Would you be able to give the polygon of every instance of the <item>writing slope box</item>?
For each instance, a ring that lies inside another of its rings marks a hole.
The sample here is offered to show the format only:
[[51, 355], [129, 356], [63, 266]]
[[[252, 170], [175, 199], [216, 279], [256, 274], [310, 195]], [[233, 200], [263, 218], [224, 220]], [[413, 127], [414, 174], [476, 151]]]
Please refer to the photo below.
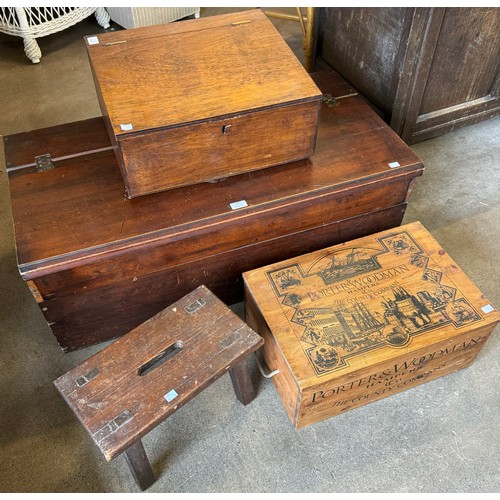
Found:
[[[316, 152], [313, 157], [284, 165], [231, 177], [216, 183], [203, 183], [128, 200], [123, 197], [123, 183], [102, 117], [26, 132], [4, 137], [6, 166], [8, 171], [18, 266], [62, 349], [68, 351], [109, 340], [125, 334], [203, 283], [227, 304], [243, 300], [242, 272], [399, 225], [404, 215], [412, 185], [423, 172], [424, 166], [415, 154], [338, 74], [319, 72], [314, 77], [329, 100], [322, 103]], [[399, 167], [388, 166], [397, 161]]]
[[150, 193], [212, 180], [309, 157], [314, 152], [321, 93], [272, 24], [259, 9], [237, 13], [86, 37], [86, 44], [102, 110], [126, 187], [127, 196], [131, 198]]
[[270, 369], [280, 371], [273, 380], [292, 423], [297, 427], [305, 426], [464, 368], [472, 362], [500, 319], [500, 314], [489, 302], [420, 223], [416, 222], [245, 273], [247, 323], [265, 339], [263, 354]]

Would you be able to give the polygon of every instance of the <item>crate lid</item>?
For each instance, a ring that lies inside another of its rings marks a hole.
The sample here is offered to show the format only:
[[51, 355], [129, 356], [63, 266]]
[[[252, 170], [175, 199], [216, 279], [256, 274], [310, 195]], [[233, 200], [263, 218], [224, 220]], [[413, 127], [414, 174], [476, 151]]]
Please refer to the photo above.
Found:
[[278, 106], [287, 103], [319, 99], [321, 93], [279, 33], [259, 9], [230, 14], [115, 32], [86, 37], [86, 44], [96, 83], [112, 127], [116, 136], [214, 118], [234, 115], [247, 111]]
[[335, 377], [382, 363], [386, 366], [389, 360], [428, 347], [429, 356], [433, 355], [432, 345], [442, 340], [456, 337], [456, 343], [449, 349], [464, 350], [474, 345], [474, 337], [461, 338], [462, 334], [477, 330], [477, 339], [488, 334], [492, 324], [500, 322], [500, 313], [467, 277], [439, 244], [419, 222], [409, 224], [244, 273], [243, 277], [249, 293], [254, 300], [295, 377], [301, 386], [309, 387], [320, 382], [323, 377]]

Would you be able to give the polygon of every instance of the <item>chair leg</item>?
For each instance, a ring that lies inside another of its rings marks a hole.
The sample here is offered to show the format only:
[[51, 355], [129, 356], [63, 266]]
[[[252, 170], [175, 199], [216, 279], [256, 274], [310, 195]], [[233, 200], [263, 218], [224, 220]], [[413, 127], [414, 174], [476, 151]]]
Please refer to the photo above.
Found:
[[37, 42], [34, 38], [23, 38], [24, 48], [25, 53], [28, 58], [35, 64], [40, 62], [40, 59], [42, 55], [41, 51]]
[[108, 12], [106, 11], [104, 7], [97, 7], [95, 13], [95, 17], [99, 25], [105, 29], [108, 29], [110, 26], [110, 16]]
[[25, 7], [14, 7], [14, 8], [21, 32], [24, 33], [23, 37], [24, 49], [26, 56], [34, 63], [39, 63], [41, 56], [41, 51], [34, 37], [30, 33], [30, 25], [27, 16]]
[[249, 404], [256, 396], [256, 392], [253, 384], [251, 380], [250, 371], [248, 365], [248, 358], [245, 359], [230, 369], [230, 375], [235, 393], [239, 401], [244, 405]]
[[145, 490], [156, 481], [149, 461], [141, 441], [139, 439], [124, 452], [124, 456], [136, 483], [143, 492]]
[[305, 61], [305, 65], [306, 71], [310, 72], [313, 71], [313, 63], [312, 59], [313, 53], [314, 33], [314, 29], [315, 7], [307, 7], [307, 11], [306, 32], [304, 37]]

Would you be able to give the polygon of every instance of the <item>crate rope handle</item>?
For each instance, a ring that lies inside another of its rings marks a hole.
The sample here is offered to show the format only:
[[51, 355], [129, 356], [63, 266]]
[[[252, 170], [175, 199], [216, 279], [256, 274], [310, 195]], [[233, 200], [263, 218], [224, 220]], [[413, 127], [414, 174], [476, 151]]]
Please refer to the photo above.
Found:
[[[255, 357], [257, 364], [257, 366], [261, 374], [266, 378], [271, 378], [275, 376], [280, 373], [280, 370], [278, 369], [271, 372], [267, 374], [266, 375], [265, 370], [260, 361], [256, 353], [255, 352]], [[267, 367], [266, 368], [269, 370]]]

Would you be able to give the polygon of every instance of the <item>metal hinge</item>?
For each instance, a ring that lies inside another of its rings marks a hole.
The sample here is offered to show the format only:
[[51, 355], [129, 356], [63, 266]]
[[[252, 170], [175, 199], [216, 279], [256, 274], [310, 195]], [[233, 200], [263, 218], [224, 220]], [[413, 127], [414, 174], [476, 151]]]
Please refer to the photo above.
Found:
[[54, 164], [53, 162], [50, 154], [45, 154], [43, 155], [37, 156], [35, 157], [36, 169], [37, 172], [41, 172], [49, 170], [54, 168]]
[[322, 99], [323, 102], [329, 106], [332, 107], [337, 105], [339, 100], [351, 97], [357, 96], [358, 95], [357, 91], [352, 93], [348, 94], [342, 96], [334, 97], [330, 94], [323, 94]]
[[82, 376], [78, 377], [75, 381], [78, 386], [82, 387], [94, 379], [99, 375], [99, 370], [96, 368], [94, 368]]

